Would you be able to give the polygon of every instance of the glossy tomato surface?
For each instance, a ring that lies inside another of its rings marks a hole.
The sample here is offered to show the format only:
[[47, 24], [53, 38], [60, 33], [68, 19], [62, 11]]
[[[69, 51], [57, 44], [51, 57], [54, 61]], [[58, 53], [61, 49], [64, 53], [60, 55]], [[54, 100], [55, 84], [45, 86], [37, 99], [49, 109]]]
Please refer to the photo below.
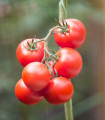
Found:
[[22, 103], [30, 105], [36, 104], [40, 102], [43, 98], [43, 97], [39, 92], [35, 92], [29, 89], [24, 83], [22, 79], [20, 79], [17, 83], [15, 87], [15, 94], [16, 96]]
[[[44, 56], [44, 42], [38, 42], [36, 48], [39, 50], [34, 50], [32, 51], [25, 48], [25, 47], [29, 47], [28, 46], [27, 42], [29, 42], [31, 45], [32, 39], [25, 39], [27, 40], [23, 40], [18, 46], [16, 51], [16, 55], [19, 62], [22, 66], [25, 66], [30, 63], [33, 62], [38, 61], [36, 62], [41, 62]], [[38, 40], [39, 39], [34, 39], [34, 41]]]
[[75, 49], [71, 48], [61, 48], [57, 53], [59, 56], [59, 58], [57, 62], [55, 63], [54, 68], [55, 70], [56, 68], [56, 72], [57, 71], [59, 76], [62, 76], [68, 78], [73, 78], [77, 76], [80, 72], [82, 67], [82, 60], [81, 56]]
[[50, 73], [44, 64], [43, 64], [39, 62], [33, 62], [29, 64], [25, 67], [24, 68], [22, 74], [22, 78], [25, 84], [31, 89], [35, 91], [39, 91], [46, 87], [48, 84], [50, 80]]
[[59, 32], [61, 30], [60, 28], [56, 29], [55, 32], [58, 32], [60, 33], [54, 33], [54, 39], [57, 44], [61, 47], [65, 47], [78, 48], [79, 47], [84, 43], [86, 35], [86, 30], [84, 25], [83, 24], [83, 23], [76, 19], [64, 19], [66, 20], [63, 20], [67, 22], [69, 31], [65, 33], [65, 34]]
[[58, 77], [56, 78], [52, 78], [54, 79], [50, 80], [50, 82], [47, 87], [43, 90], [44, 92], [44, 96], [46, 100], [50, 103], [55, 105], [62, 104], [70, 100], [73, 95], [74, 90], [73, 87], [73, 86], [70, 80], [66, 78], [62, 77]]

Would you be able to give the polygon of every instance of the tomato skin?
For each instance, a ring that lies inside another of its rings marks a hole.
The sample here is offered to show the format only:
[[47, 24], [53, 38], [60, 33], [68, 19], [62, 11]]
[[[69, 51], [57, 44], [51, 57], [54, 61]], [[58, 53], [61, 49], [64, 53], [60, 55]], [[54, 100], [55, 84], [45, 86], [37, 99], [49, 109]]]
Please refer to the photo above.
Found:
[[[61, 47], [65, 47], [78, 48], [79, 47], [84, 43], [86, 35], [86, 30], [84, 25], [83, 24], [83, 23], [76, 19], [64, 19], [66, 20], [63, 20], [67, 22], [69, 31], [64, 34], [59, 32], [60, 33], [54, 33], [54, 39], [57, 44]], [[62, 29], [58, 28], [54, 31], [57, 32], [61, 30]]]
[[16, 96], [22, 103], [30, 105], [36, 104], [40, 102], [40, 101], [45, 97], [41, 95], [40, 92], [37, 92], [33, 91], [27, 87], [24, 83], [22, 79], [20, 79], [17, 83], [15, 87], [15, 94]]
[[[25, 48], [26, 47], [28, 47], [27, 42], [28, 41], [30, 44], [32, 41], [32, 39], [28, 39], [24, 40], [18, 45], [16, 52], [16, 55], [19, 62], [23, 67], [30, 63], [31, 62], [36, 62], [34, 61], [41, 62], [44, 56], [44, 42], [38, 42], [36, 48], [38, 48], [38, 50], [36, 50], [32, 51]], [[39, 39], [34, 39], [34, 41], [38, 40]]]
[[75, 49], [71, 48], [61, 48], [57, 53], [59, 56], [59, 58], [57, 62], [55, 63], [54, 68], [55, 70], [56, 68], [56, 72], [57, 71], [59, 76], [62, 76], [68, 78], [73, 78], [77, 76], [80, 72], [82, 67], [82, 60], [81, 56]]
[[43, 90], [44, 92], [43, 91], [45, 99], [50, 103], [56, 105], [62, 104], [70, 100], [73, 94], [74, 90], [73, 86], [70, 80], [66, 78], [62, 77], [56, 77], [58, 78], [53, 78], [49, 83], [47, 87]]
[[44, 64], [43, 64], [39, 62], [33, 62], [29, 64], [25, 67], [24, 68], [22, 72], [22, 78], [24, 82], [27, 86], [28, 87], [34, 91], [39, 91], [45, 88], [48, 84], [50, 80], [50, 73]]

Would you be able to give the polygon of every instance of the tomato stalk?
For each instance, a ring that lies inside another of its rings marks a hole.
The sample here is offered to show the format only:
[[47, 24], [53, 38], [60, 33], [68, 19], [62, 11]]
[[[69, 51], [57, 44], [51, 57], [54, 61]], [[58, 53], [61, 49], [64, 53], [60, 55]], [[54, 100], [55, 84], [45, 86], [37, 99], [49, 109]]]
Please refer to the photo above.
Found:
[[[59, 5], [59, 22], [60, 22], [66, 18], [67, 14], [67, 0], [60, 0]], [[66, 120], [73, 120], [73, 116], [72, 105], [72, 100], [71, 98], [69, 102], [68, 100], [68, 102], [64, 104], [65, 112], [65, 114]]]
[[[48, 34], [47, 35], [44, 39], [45, 44], [44, 47], [45, 52], [50, 56], [52, 55], [48, 50], [48, 43], [51, 36], [56, 28], [58, 28], [58, 26], [57, 26], [55, 27], [54, 27], [50, 29]], [[47, 54], [45, 57], [47, 58]]]
[[60, 0], [59, 5], [59, 22], [60, 22], [66, 18], [67, 16], [67, 0]]
[[48, 49], [48, 44], [49, 40], [55, 29], [59, 27], [60, 26], [58, 26], [51, 28], [49, 31], [49, 32], [45, 38], [43, 38], [45, 45], [44, 44], [44, 49], [45, 55], [44, 53], [45, 57], [44, 55], [45, 63], [45, 65], [48, 61], [47, 53], [50, 57], [51, 57], [56, 60], [58, 60], [56, 56], [51, 54]]
[[72, 107], [72, 99], [71, 99], [66, 103], [64, 104], [65, 110], [65, 114], [66, 120], [73, 120], [73, 116]]

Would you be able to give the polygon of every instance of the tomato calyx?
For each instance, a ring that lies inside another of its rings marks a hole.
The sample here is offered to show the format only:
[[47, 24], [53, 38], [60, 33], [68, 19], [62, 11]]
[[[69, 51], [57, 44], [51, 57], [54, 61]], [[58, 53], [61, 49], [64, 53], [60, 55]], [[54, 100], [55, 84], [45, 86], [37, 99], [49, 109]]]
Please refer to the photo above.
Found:
[[62, 21], [61, 23], [58, 22], [59, 21], [55, 19], [55, 20], [58, 24], [60, 26], [58, 27], [62, 30], [54, 32], [55, 33], [63, 33], [64, 34], [68, 32], [69, 31], [67, 22], [63, 20]]
[[40, 49], [35, 46], [37, 46], [37, 42], [34, 41], [34, 37], [31, 42], [30, 44], [28, 40], [27, 43], [28, 47], [27, 48], [24, 44], [23, 46], [27, 49], [31, 51], [37, 50]]

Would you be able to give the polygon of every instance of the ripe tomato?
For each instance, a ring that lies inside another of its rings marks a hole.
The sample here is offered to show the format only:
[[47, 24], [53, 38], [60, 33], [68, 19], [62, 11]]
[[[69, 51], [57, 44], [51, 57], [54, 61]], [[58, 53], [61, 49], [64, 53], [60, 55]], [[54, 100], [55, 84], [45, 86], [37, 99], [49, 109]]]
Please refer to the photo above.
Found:
[[[34, 50], [32, 51], [26, 48], [27, 47], [28, 47], [27, 41], [28, 42], [31, 44], [32, 43], [32, 39], [25, 39], [27, 40], [23, 40], [18, 46], [16, 51], [16, 55], [18, 60], [22, 66], [25, 66], [31, 62], [35, 62], [36, 61], [41, 62], [44, 56], [44, 42], [38, 42], [36, 48], [39, 50]], [[38, 40], [39, 39], [34, 39], [34, 41]]]
[[84, 25], [83, 24], [83, 23], [76, 19], [64, 19], [66, 20], [63, 20], [67, 22], [69, 31], [65, 33], [65, 34], [59, 32], [60, 30], [62, 29], [58, 28], [54, 31], [56, 32], [58, 32], [60, 33], [54, 33], [54, 39], [57, 44], [61, 47], [65, 47], [78, 48], [79, 47], [84, 43], [86, 35], [86, 30]]
[[62, 104], [70, 100], [72, 96], [74, 91], [73, 86], [70, 80], [66, 78], [62, 77], [56, 77], [58, 78], [54, 78], [51, 80], [50, 81], [47, 87], [43, 90], [44, 96], [47, 101], [52, 104], [59, 105], [57, 104]]
[[15, 94], [18, 99], [25, 104], [31, 105], [39, 103], [43, 98], [43, 96], [38, 92], [33, 91], [27, 87], [24, 83], [22, 79], [20, 79], [17, 83], [15, 87]]
[[46, 87], [48, 84], [50, 80], [50, 73], [44, 64], [43, 64], [39, 62], [33, 62], [29, 64], [25, 67], [24, 68], [22, 74], [22, 78], [25, 84], [31, 89], [35, 91], [39, 91]]
[[81, 70], [82, 66], [82, 59], [80, 55], [75, 49], [71, 48], [61, 48], [57, 53], [59, 56], [59, 58], [57, 62], [55, 63], [54, 68], [55, 70], [56, 68], [56, 72], [57, 71], [59, 76], [62, 76], [68, 78], [73, 78], [78, 75]]

